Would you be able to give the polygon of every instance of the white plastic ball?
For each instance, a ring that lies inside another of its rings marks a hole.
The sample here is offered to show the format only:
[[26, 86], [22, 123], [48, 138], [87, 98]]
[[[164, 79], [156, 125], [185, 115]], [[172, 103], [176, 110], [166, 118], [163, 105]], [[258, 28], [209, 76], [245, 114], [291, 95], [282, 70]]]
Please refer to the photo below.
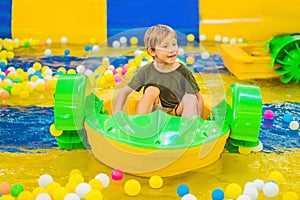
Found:
[[85, 198], [87, 193], [92, 189], [90, 185], [87, 183], [79, 183], [76, 187], [75, 192], [76, 190], [76, 195], [77, 193], [80, 198]]
[[51, 196], [49, 194], [45, 193], [41, 193], [37, 195], [35, 199], [36, 200], [52, 200]]
[[184, 195], [181, 199], [182, 200], [197, 200], [196, 196], [195, 196], [192, 194], [188, 194]]
[[236, 44], [237, 42], [235, 38], [231, 38], [233, 39], [230, 39], [229, 43], [232, 44]]
[[220, 35], [216, 35], [214, 39], [215, 39], [216, 42], [220, 42], [221, 40], [221, 36]]
[[244, 190], [248, 188], [256, 188], [254, 183], [252, 182], [247, 182], [244, 186]]
[[102, 62], [109, 62], [111, 60], [107, 57], [103, 57]]
[[104, 73], [104, 75], [111, 74], [113, 74], [113, 71], [111, 69], [107, 69]]
[[210, 55], [209, 53], [205, 51], [206, 52], [201, 53], [201, 58], [207, 60], [205, 59], [209, 59]]
[[46, 188], [46, 187], [49, 183], [53, 182], [53, 179], [51, 175], [47, 174], [44, 174], [40, 176], [38, 180], [38, 183], [40, 187], [42, 187]]
[[264, 181], [260, 179], [255, 179], [253, 182], [255, 186], [256, 189], [258, 190], [262, 190], [264, 185]]
[[47, 75], [43, 78], [46, 80], [52, 80], [54, 78], [50, 75]]
[[21, 41], [17, 38], [13, 40], [15, 43], [19, 43]]
[[296, 121], [291, 121], [289, 125], [289, 128], [292, 130], [298, 130], [299, 126], [299, 123]]
[[45, 70], [44, 69], [44, 73], [47, 75], [52, 75], [53, 73], [53, 71], [49, 68]]
[[238, 38], [237, 42], [239, 43], [243, 43], [244, 42], [243, 38]]
[[179, 56], [183, 56], [185, 53], [184, 49], [183, 48], [179, 48], [178, 50], [178, 54]]
[[84, 73], [85, 69], [84, 65], [78, 65], [76, 68], [77, 73], [81, 73], [80, 74]]
[[264, 195], [269, 198], [272, 198], [277, 196], [279, 192], [279, 188], [277, 184], [274, 182], [270, 181], [268, 182], [264, 185], [263, 190], [262, 189]]
[[27, 70], [28, 74], [32, 74], [36, 72], [36, 71], [33, 67], [29, 67]]
[[199, 41], [205, 41], [207, 39], [206, 36], [207, 35], [201, 34], [199, 39], [201, 40]]
[[64, 198], [64, 200], [80, 200], [80, 197], [75, 193], [71, 193], [67, 194]]
[[244, 195], [240, 195], [236, 200], [252, 200], [248, 195], [242, 194]]
[[120, 46], [120, 42], [116, 40], [112, 42], [112, 47], [115, 48], [119, 48]]
[[52, 41], [49, 37], [47, 40], [46, 38], [46, 43], [47, 45], [51, 45], [52, 43]]
[[100, 51], [100, 47], [98, 45], [94, 45], [92, 46], [92, 50], [94, 53], [98, 53]]
[[52, 55], [52, 51], [50, 49], [46, 49], [44, 52], [45, 57], [50, 57]]
[[35, 82], [35, 84], [45, 84], [45, 80], [43, 79], [37, 79]]
[[89, 70], [87, 70], [83, 73], [88, 76], [92, 75], [93, 73], [93, 71], [88, 69]]
[[243, 193], [244, 194], [249, 196], [252, 200], [256, 200], [257, 199], [259, 194], [256, 188], [246, 188]]
[[10, 85], [13, 83], [12, 80], [8, 79], [4, 79], [3, 83], [4, 82], [5, 82], [9, 84]]
[[96, 175], [95, 178], [96, 179], [100, 180], [102, 182], [103, 186], [103, 188], [107, 188], [108, 187], [110, 183], [110, 179], [109, 176], [103, 173], [100, 173]]
[[251, 151], [255, 152], [259, 152], [263, 150], [263, 145], [261, 141], [259, 141], [259, 144], [251, 149], [253, 150]]
[[126, 44], [127, 42], [127, 38], [123, 36], [122, 37], [121, 36], [119, 40], [121, 44]]
[[68, 41], [67, 37], [64, 36], [60, 38], [62, 39], [60, 40], [62, 44], [66, 44]]
[[134, 52], [134, 56], [137, 57], [135, 56], [139, 56], [144, 52], [142, 50], [138, 49], [137, 48]]
[[106, 69], [110, 70], [114, 70], [116, 68], [112, 65], [111, 65]]
[[228, 43], [229, 42], [229, 38], [226, 36], [224, 36], [222, 40], [223, 43]]
[[16, 68], [15, 70], [15, 67], [10, 67], [6, 69], [10, 71], [10, 73], [15, 72]]

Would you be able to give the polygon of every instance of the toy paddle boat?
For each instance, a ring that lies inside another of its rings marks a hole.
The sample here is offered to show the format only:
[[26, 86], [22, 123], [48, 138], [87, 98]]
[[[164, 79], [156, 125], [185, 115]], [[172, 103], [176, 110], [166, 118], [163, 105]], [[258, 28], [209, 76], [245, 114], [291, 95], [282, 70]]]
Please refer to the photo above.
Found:
[[300, 79], [300, 34], [289, 34], [287, 35], [282, 35], [276, 36], [269, 41], [268, 41], [266, 45], [257, 45], [244, 43], [242, 44], [221, 44], [220, 49], [223, 61], [226, 68], [239, 79], [243, 80], [248, 79], [255, 79], [278, 78], [284, 83], [293, 82], [298, 83]]
[[142, 115], [128, 114], [134, 111], [140, 95], [132, 95], [128, 101], [128, 112], [120, 112], [114, 115], [110, 115], [114, 89], [108, 89], [93, 93], [88, 76], [80, 74], [74, 75], [60, 75], [57, 83], [55, 95], [54, 116], [54, 122], [56, 130], [63, 130], [63, 134], [56, 137], [59, 148], [79, 148], [86, 146], [90, 149], [95, 158], [111, 168], [117, 168], [134, 175], [148, 177], [154, 175], [165, 177], [172, 176], [210, 165], [218, 159], [223, 151], [225, 145], [229, 138], [233, 145], [252, 147], [258, 145], [258, 140], [262, 111], [262, 101], [260, 89], [254, 85], [233, 84], [228, 88], [226, 100], [220, 102], [212, 108], [205, 106], [205, 120], [197, 116], [189, 118], [184, 118], [173, 116], [158, 110], [151, 113]]

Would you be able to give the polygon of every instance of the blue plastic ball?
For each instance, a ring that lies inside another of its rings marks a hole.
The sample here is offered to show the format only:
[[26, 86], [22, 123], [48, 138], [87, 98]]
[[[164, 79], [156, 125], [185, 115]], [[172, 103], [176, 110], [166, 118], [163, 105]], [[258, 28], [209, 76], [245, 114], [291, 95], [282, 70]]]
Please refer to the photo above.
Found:
[[68, 49], [67, 48], [64, 52], [65, 57], [66, 56], [70, 54], [70, 50]]
[[224, 198], [224, 191], [221, 189], [215, 189], [214, 191], [213, 189], [212, 195], [212, 199], [215, 200], [223, 200]]
[[181, 197], [182, 197], [187, 194], [189, 193], [189, 187], [187, 185], [183, 184], [182, 184], [178, 186], [177, 189], [177, 194]]
[[90, 51], [91, 50], [91, 46], [87, 45], [84, 47], [85, 51]]
[[291, 123], [289, 122], [293, 121], [293, 116], [290, 114], [284, 114], [283, 118], [283, 122], [286, 123]]
[[5, 71], [6, 69], [6, 64], [4, 62], [0, 62], [0, 67], [2, 71]]

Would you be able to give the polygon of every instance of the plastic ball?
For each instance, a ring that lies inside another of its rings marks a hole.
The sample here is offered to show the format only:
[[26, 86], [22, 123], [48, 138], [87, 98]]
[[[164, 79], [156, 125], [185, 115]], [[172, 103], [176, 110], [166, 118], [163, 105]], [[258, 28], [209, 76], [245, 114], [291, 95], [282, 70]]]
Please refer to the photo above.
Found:
[[134, 179], [131, 179], [127, 181], [126, 182], [124, 186], [124, 190], [127, 195], [131, 196], [135, 196], [139, 194], [141, 190], [141, 185], [138, 181]]
[[40, 71], [42, 67], [42, 64], [38, 62], [35, 62], [32, 66], [33, 69], [35, 69], [35, 71]]
[[55, 190], [60, 187], [62, 186], [58, 183], [59, 182], [53, 181], [49, 183], [46, 187], [47, 190], [50, 195], [52, 195]]
[[120, 75], [115, 75], [114, 78], [114, 82], [118, 83], [122, 81], [122, 79]]
[[291, 123], [289, 122], [293, 121], [293, 116], [290, 114], [284, 114], [283, 118], [283, 122], [286, 123]]
[[122, 37], [121, 36], [119, 40], [121, 44], [126, 44], [127, 42], [127, 38], [123, 36]]
[[70, 51], [71, 50], [67, 49], [65, 50], [64, 51], [64, 55], [66, 56], [70, 55]]
[[224, 36], [222, 40], [223, 43], [228, 43], [229, 42], [229, 38], [226, 36]]
[[52, 196], [54, 200], [59, 199], [59, 200], [64, 198], [69, 192], [65, 187], [59, 187], [53, 192]]
[[231, 38], [229, 42], [231, 44], [236, 44], [237, 42], [235, 38]]
[[0, 98], [5, 100], [8, 99], [9, 99], [10, 95], [11, 94], [7, 91], [5, 90], [0, 93]]
[[101, 181], [97, 179], [92, 179], [88, 182], [89, 184], [92, 188], [92, 189], [96, 189], [97, 190], [102, 191], [103, 187], [103, 185]]
[[195, 196], [192, 194], [188, 194], [184, 195], [181, 199], [182, 200], [197, 200], [196, 196]]
[[72, 174], [77, 174], [82, 175], [82, 174], [81, 170], [77, 169], [73, 169], [69, 172], [69, 176], [74, 175]]
[[86, 44], [84, 48], [86, 52], [87, 51], [90, 51], [91, 50], [91, 46], [87, 45]]
[[282, 200], [299, 200], [299, 197], [295, 192], [289, 191], [285, 193], [284, 193], [282, 197]]
[[32, 194], [34, 198], [35, 199], [38, 194], [43, 193], [47, 193], [47, 192], [46, 188], [42, 187], [37, 187], [33, 189]]
[[251, 149], [253, 150], [251, 151], [255, 152], [259, 152], [263, 150], [263, 145], [261, 141], [259, 141], [259, 144]]
[[78, 194], [81, 198], [85, 198], [87, 193], [92, 189], [90, 185], [89, 184], [84, 182], [85, 183], [79, 183], [76, 187], [75, 192], [76, 190], [76, 194]]
[[69, 69], [67, 72], [67, 74], [76, 74], [76, 70], [74, 69]]
[[103, 188], [107, 188], [109, 186], [110, 182], [109, 176], [103, 173], [100, 173], [96, 175], [95, 178], [96, 179], [100, 180], [102, 182], [103, 186]]
[[9, 194], [10, 192], [10, 188], [11, 188], [10, 184], [6, 182], [2, 182], [1, 184], [0, 182], [0, 193], [3, 195]]
[[216, 189], [212, 191], [212, 199], [215, 200], [223, 200], [224, 198], [224, 193], [222, 189]]
[[265, 119], [266, 119], [270, 120], [274, 118], [274, 112], [271, 110], [266, 110], [263, 115]]
[[195, 60], [193, 57], [189, 56], [186, 58], [186, 62], [189, 66], [190, 65], [194, 64]]
[[192, 34], [188, 34], [187, 37], [187, 41], [189, 42], [193, 42], [195, 40], [195, 36]]
[[243, 190], [241, 186], [239, 184], [235, 183], [231, 183], [226, 187], [225, 191], [227, 198], [230, 198], [235, 199], [240, 195], [242, 194]]
[[75, 193], [71, 193], [67, 194], [64, 198], [64, 200], [80, 200], [80, 197]]
[[244, 186], [244, 190], [248, 188], [256, 188], [255, 184], [252, 182], [247, 182]]
[[100, 47], [98, 45], [94, 45], [92, 46], [92, 50], [94, 53], [98, 53], [100, 51]]
[[205, 34], [201, 34], [199, 38], [201, 42], [202, 41], [205, 41], [207, 38]]
[[111, 174], [112, 180], [118, 181], [122, 180], [124, 176], [124, 172], [122, 170], [118, 169], [113, 169], [112, 173]]
[[251, 147], [247, 147], [239, 146], [238, 148], [238, 152], [241, 154], [246, 154], [244, 155], [249, 154], [250, 154], [252, 150], [252, 148]]
[[49, 194], [45, 193], [40, 193], [40, 195], [39, 193], [35, 199], [36, 200], [52, 200], [51, 196]]
[[10, 51], [8, 51], [7, 54], [7, 59], [12, 60], [13, 59], [15, 55], [14, 52]]
[[264, 195], [269, 198], [273, 198], [277, 196], [279, 192], [279, 188], [277, 184], [274, 182], [270, 181], [268, 182], [264, 185], [263, 190], [262, 189]]
[[243, 193], [244, 194], [249, 196], [251, 200], [252, 199], [257, 199], [259, 194], [256, 188], [246, 188]]
[[119, 48], [121, 45], [119, 41], [116, 40], [112, 42], [112, 47], [115, 48]]
[[216, 42], [220, 42], [221, 40], [221, 36], [220, 35], [216, 35], [214, 39], [215, 39]]
[[19, 97], [22, 99], [25, 99], [29, 98], [30, 95], [28, 91], [24, 90], [19, 93]]
[[133, 45], [137, 45], [138, 43], [138, 38], [136, 37], [131, 37], [130, 40], [130, 44]]
[[47, 40], [46, 38], [46, 43], [47, 45], [51, 45], [52, 43], [52, 41], [49, 37]]
[[163, 185], [163, 181], [162, 177], [161, 177], [157, 175], [153, 175], [155, 176], [151, 176], [149, 180], [149, 184], [151, 188], [156, 189], [161, 188]]
[[19, 200], [33, 200], [33, 195], [30, 191], [24, 190], [26, 191], [23, 191], [19, 194], [18, 199]]
[[65, 184], [65, 188], [70, 192], [75, 192], [75, 191], [77, 184], [78, 183], [72, 182], [68, 182]]
[[24, 187], [22, 185], [18, 184], [13, 184], [10, 189], [10, 194], [14, 197], [18, 197], [19, 194], [24, 191]]
[[44, 174], [40, 176], [38, 180], [38, 183], [40, 187], [42, 187], [46, 188], [46, 187], [49, 183], [53, 182], [53, 179], [51, 175], [47, 174]]
[[30, 43], [31, 42], [27, 41], [24, 43], [24, 47], [28, 48], [29, 46], [30, 48]]
[[80, 174], [73, 174], [69, 176], [68, 182], [70, 182], [78, 184], [84, 182], [84, 177]]
[[282, 173], [278, 171], [273, 171], [269, 174], [268, 179], [270, 181], [274, 181], [279, 185], [281, 185], [284, 181], [284, 177]]
[[46, 49], [44, 52], [45, 57], [51, 57], [52, 55], [52, 51], [50, 49]]
[[244, 39], [242, 38], [238, 38], [237, 42], [239, 43], [243, 43], [244, 41]]
[[1, 200], [15, 200], [15, 198], [10, 195], [5, 195], [1, 197]]
[[103, 199], [103, 195], [102, 192], [101, 192], [97, 190], [93, 190], [89, 191], [86, 195], [86, 198], [84, 199], [89, 200], [101, 200]]
[[88, 69], [89, 70], [87, 70], [83, 73], [88, 76], [91, 76], [93, 73], [93, 71]]
[[201, 55], [201, 58], [205, 60], [209, 59], [210, 55], [209, 53], [205, 51], [205, 53], [204, 51]]
[[178, 186], [177, 189], [177, 194], [181, 197], [182, 197], [187, 194], [189, 193], [189, 188], [186, 184], [182, 184]]
[[81, 73], [80, 74], [84, 73], [85, 69], [86, 68], [82, 65], [78, 65], [76, 68], [77, 73]]
[[243, 194], [239, 196], [236, 200], [252, 200], [251, 197], [247, 196], [249, 195]]
[[256, 179], [253, 181], [253, 185], [254, 184], [256, 189], [258, 190], [262, 190], [264, 185], [264, 181], [260, 179]]
[[68, 41], [67, 37], [64, 36], [60, 38], [62, 39], [60, 40], [62, 44], [66, 44]]
[[292, 130], [298, 130], [299, 126], [299, 123], [296, 121], [291, 121], [289, 125], [289, 128]]

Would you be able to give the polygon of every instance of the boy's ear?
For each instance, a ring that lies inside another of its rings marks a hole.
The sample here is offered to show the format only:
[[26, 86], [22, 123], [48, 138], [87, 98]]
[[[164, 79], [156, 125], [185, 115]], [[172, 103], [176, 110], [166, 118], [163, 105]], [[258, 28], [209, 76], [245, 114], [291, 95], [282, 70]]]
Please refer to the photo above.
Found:
[[155, 56], [155, 49], [153, 48], [147, 48], [147, 51], [150, 56]]

